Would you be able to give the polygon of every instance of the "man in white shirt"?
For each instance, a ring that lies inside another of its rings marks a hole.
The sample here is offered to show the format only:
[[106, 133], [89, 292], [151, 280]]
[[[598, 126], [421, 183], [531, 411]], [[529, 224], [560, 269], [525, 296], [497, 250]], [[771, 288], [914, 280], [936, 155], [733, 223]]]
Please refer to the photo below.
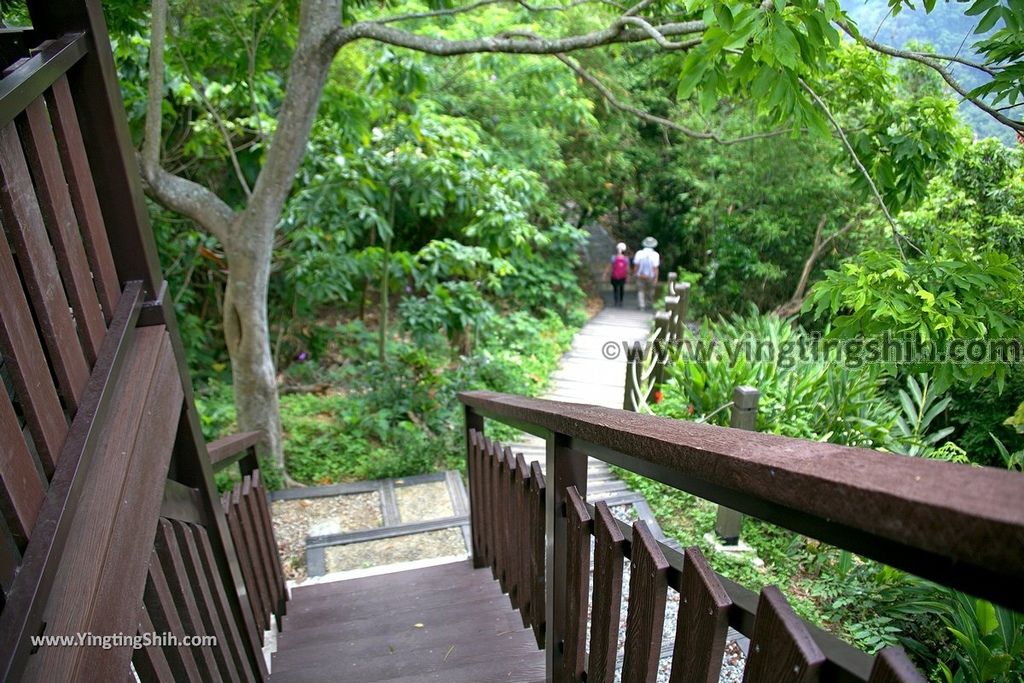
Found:
[[654, 249], [657, 245], [657, 241], [651, 235], [642, 240], [642, 249], [636, 253], [633, 260], [634, 272], [638, 288], [638, 303], [641, 310], [653, 308], [656, 288], [658, 280], [660, 263], [660, 255]]

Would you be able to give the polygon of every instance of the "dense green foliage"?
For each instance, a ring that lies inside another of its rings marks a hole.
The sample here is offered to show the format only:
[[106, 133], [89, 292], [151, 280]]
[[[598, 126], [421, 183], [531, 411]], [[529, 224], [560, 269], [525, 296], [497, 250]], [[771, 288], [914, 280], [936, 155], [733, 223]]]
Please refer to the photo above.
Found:
[[[841, 4], [867, 37], [890, 10], [891, 44], [953, 54], [961, 43], [996, 76], [986, 81], [959, 64], [953, 72], [989, 102], [1011, 107], [1020, 101], [1024, 17], [1018, 3], [924, 1], [925, 14], [901, 0], [881, 5], [811, 0], [741, 3], [690, 0], [646, 6], [673, 21], [703, 20], [707, 27], [691, 50], [663, 50], [652, 41], [572, 54], [574, 60], [645, 118], [602, 95], [565, 64], [549, 57], [476, 53], [442, 60], [364, 40], [348, 44], [334, 59], [299, 169], [277, 226], [268, 304], [289, 475], [307, 485], [463, 467], [458, 390], [478, 388], [537, 395], [583, 317], [580, 252], [586, 229], [599, 224], [634, 248], [646, 234], [659, 239], [664, 271], [676, 270], [695, 285], [690, 317], [705, 320], [691, 341], [748, 339], [777, 349], [893, 332], [924, 342], [1024, 336], [1021, 259], [1024, 255], [1024, 169], [1021, 152], [991, 140], [974, 140], [947, 88], [934, 71], [853, 43]], [[810, 360], [677, 358], [670, 367], [659, 414], [725, 425], [733, 386], [750, 383], [761, 391], [758, 430], [883, 450], [901, 454], [1020, 469], [1024, 444], [1024, 375], [1018, 365], [845, 362], [833, 350]], [[209, 188], [235, 211], [244, 207], [267, 156], [285, 94], [301, 2], [171, 2], [160, 158], [165, 167]], [[870, 651], [902, 642], [937, 681], [1020, 681], [1024, 642], [1020, 617], [757, 521], [747, 520], [743, 534], [766, 566], [708, 552], [715, 569], [755, 589], [770, 582], [783, 586], [799, 612]], [[231, 431], [235, 419], [222, 321], [227, 262], [223, 245], [195, 224], [153, 204], [152, 209], [163, 268], [171, 284], [209, 438]], [[610, 2], [541, 12], [516, 3], [493, 3], [474, 11], [403, 22], [414, 33], [456, 40], [514, 30], [563, 35], [604, 28], [617, 13]], [[146, 1], [106, 2], [134, 140], [142, 142], [149, 41]], [[715, 508], [705, 501], [627, 474], [679, 542], [704, 546]], [[344, 21], [449, 8], [448, 3], [407, 1], [344, 4]], [[801, 316], [781, 320], [769, 311], [801, 300], [811, 287]], [[974, 110], [974, 130], [992, 131], [993, 119]]]

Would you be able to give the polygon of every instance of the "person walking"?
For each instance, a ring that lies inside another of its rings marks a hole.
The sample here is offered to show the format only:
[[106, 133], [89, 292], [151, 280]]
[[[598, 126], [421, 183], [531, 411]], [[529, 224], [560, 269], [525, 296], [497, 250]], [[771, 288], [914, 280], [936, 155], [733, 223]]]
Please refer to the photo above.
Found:
[[626, 244], [621, 242], [616, 245], [616, 254], [612, 256], [610, 262], [605, 270], [604, 278], [608, 279], [610, 274], [610, 280], [613, 290], [613, 305], [616, 307], [622, 307], [624, 298], [624, 289], [629, 273], [629, 259], [625, 256]]
[[644, 310], [653, 309], [656, 288], [658, 280], [660, 264], [660, 255], [655, 249], [657, 241], [654, 237], [648, 236], [642, 242], [642, 249], [635, 254], [633, 261], [634, 269], [633, 273], [637, 281], [639, 309]]

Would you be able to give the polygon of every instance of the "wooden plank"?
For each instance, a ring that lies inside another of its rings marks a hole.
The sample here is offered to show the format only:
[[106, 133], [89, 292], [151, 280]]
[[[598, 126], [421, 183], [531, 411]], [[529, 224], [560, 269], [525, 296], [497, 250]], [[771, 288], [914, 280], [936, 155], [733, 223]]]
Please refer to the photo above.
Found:
[[[155, 644], [149, 644], [135, 651], [132, 658], [132, 663], [141, 683], [172, 683], [174, 679], [170, 666], [162, 648]], [[157, 632], [144, 606], [140, 612], [138, 634], [151, 634]]]
[[0, 204], [6, 229], [12, 239], [25, 285], [48, 352], [51, 365], [65, 403], [72, 414], [76, 411], [89, 374], [89, 368], [71, 316], [68, 301], [62, 286], [53, 249], [48, 239], [32, 182], [15, 125], [11, 124], [0, 129], [0, 175], [3, 181], [0, 191]]
[[254, 675], [248, 662], [244, 644], [238, 626], [232, 617], [220, 576], [216, 569], [207, 565], [201, 548], [202, 540], [199, 535], [205, 535], [205, 529], [200, 525], [177, 522], [174, 527], [186, 556], [186, 567], [193, 583], [205, 584], [207, 593], [203, 598], [204, 620], [212, 620], [218, 636], [218, 647], [225, 649], [234, 669], [236, 677], [243, 681], [255, 681]]
[[684, 551], [685, 561], [682, 574], [682, 585], [670, 679], [670, 683], [716, 683], [719, 679], [728, 629], [728, 613], [733, 602], [697, 547], [691, 547]]
[[255, 564], [251, 552], [251, 547], [247, 542], [242, 526], [242, 522], [236, 508], [232, 502], [233, 495], [238, 491], [238, 484], [233, 491], [224, 493], [222, 500], [232, 540], [235, 547], [249, 605], [254, 623], [259, 632], [259, 640], [262, 645], [262, 632], [265, 628], [266, 618], [255, 575]]
[[744, 671], [743, 683], [758, 683], [762, 681], [789, 681], [793, 683], [810, 683], [818, 680], [819, 671], [825, 661], [825, 657], [811, 636], [804, 624], [795, 614], [778, 588], [770, 585], [762, 589], [757, 609], [754, 631]]
[[569, 486], [566, 493], [567, 535], [567, 559], [565, 593], [565, 632], [562, 680], [571, 681], [583, 680], [585, 667], [585, 648], [587, 624], [590, 557], [591, 517], [575, 486]]
[[459, 399], [485, 417], [565, 434], [571, 445], [595, 457], [711, 501], [1017, 610], [1024, 610], [1024, 592], [1012, 589], [1024, 580], [1024, 533], [1024, 476], [1007, 476], [1005, 471], [893, 455], [862, 449], [581, 405], [484, 392], [462, 392]]
[[0, 452], [0, 508], [7, 525], [18, 544], [23, 548], [30, 536], [43, 501], [45, 482], [39, 467], [28, 448], [14, 410], [6, 391], [0, 391], [0, 440], [4, 445]]
[[504, 569], [505, 589], [509, 596], [510, 602], [513, 609], [518, 609], [518, 599], [514, 587], [514, 578], [516, 573], [519, 555], [515, 546], [514, 527], [514, 511], [511, 487], [514, 483], [514, 475], [515, 459], [511, 449], [506, 446], [502, 448], [502, 464], [499, 470], [498, 491], [498, 500], [501, 520], [500, 527], [505, 564]]
[[488, 509], [491, 516], [491, 521], [489, 525], [489, 542], [491, 559], [492, 575], [501, 585], [503, 593], [506, 590], [502, 580], [502, 572], [504, 559], [501, 541], [501, 525], [503, 521], [500, 515], [498, 493], [498, 482], [503, 456], [497, 442], [487, 440], [488, 460]]
[[268, 677], [265, 660], [261, 655], [261, 643], [253, 619], [246, 613], [247, 593], [239, 591], [239, 599], [242, 604], [243, 623], [239, 624], [235, 621], [224, 583], [220, 578], [208, 533], [203, 527], [193, 525], [200, 560], [203, 565], [204, 572], [207, 576], [218, 577], [213, 584], [217, 600], [217, 608], [223, 622], [227, 624], [229, 631], [239, 630], [240, 637], [232, 633], [232, 639], [240, 643], [244, 637], [250, 649], [257, 656], [250, 660], [250, 665], [246, 667], [247, 677], [251, 674], [257, 681], [265, 681]]
[[230, 641], [227, 636], [227, 631], [216, 609], [210, 582], [199, 561], [192, 528], [184, 523], [161, 519], [160, 524], [162, 534], [166, 534], [168, 527], [173, 534], [175, 542], [184, 570], [184, 578], [193, 590], [197, 609], [204, 633], [214, 635], [217, 639], [217, 644], [210, 649], [218, 668], [221, 680], [240, 681], [240, 673], [244, 668], [244, 662], [236, 648], [240, 643]]
[[533, 597], [532, 592], [532, 580], [530, 574], [530, 557], [529, 553], [530, 543], [529, 512], [529, 485], [530, 471], [522, 453], [517, 453], [514, 488], [514, 515], [510, 522], [514, 524], [516, 536], [516, 589], [523, 626], [528, 628], [532, 622]]
[[[266, 528], [259, 514], [256, 498], [262, 495], [262, 490], [254, 487], [253, 475], [248, 475], [243, 478], [242, 488], [240, 498], [241, 512], [247, 516], [255, 543], [254, 553], [262, 569], [262, 580], [264, 584], [267, 597], [268, 614], [276, 612], [282, 600], [279, 590], [280, 586], [274, 570], [277, 555], [276, 547], [272, 548], [270, 539], [266, 538]], [[258, 487], [258, 478], [254, 486]]]
[[42, 616], [79, 509], [79, 505], [92, 463], [109, 436], [107, 419], [122, 388], [119, 381], [131, 365], [134, 351], [135, 326], [141, 301], [141, 285], [136, 282], [128, 282], [120, 300], [85, 393], [82, 407], [73, 421], [37, 520], [32, 539], [25, 551], [20, 570], [8, 593], [4, 610], [0, 615], [0, 679], [11, 679], [20, 675], [30, 651], [30, 636], [38, 633], [43, 624]]
[[5, 283], [0, 289], [0, 350], [29, 430], [47, 477], [52, 475], [68, 428], [66, 419], [44, 355], [25, 293], [19, 284], [19, 275], [5, 236], [0, 232], [0, 282]]
[[[352, 593], [341, 592], [326, 598], [317, 585], [294, 589], [285, 631], [279, 636], [278, 650], [273, 659], [274, 680], [384, 681], [394, 679], [456, 681], [532, 681], [544, 678], [543, 655], [508, 607], [507, 601], [486, 569], [473, 570], [469, 561], [358, 579], [359, 587]], [[339, 624], [335, 620], [346, 615], [346, 605], [362, 609], [361, 598], [371, 605], [405, 604], [401, 609], [366, 609], [362, 618]], [[432, 587], [448, 585], [446, 598], [439, 603], [430, 598]], [[318, 625], [297, 626], [305, 615], [315, 615]]]
[[[145, 608], [152, 621], [154, 631], [160, 633], [171, 633], [181, 640], [186, 635], [193, 635], [186, 632], [179, 615], [175, 600], [169, 587], [157, 551], [153, 549], [144, 597]], [[163, 648], [166, 659], [175, 681], [202, 681], [198, 665], [192, 648], [178, 645]]]
[[258, 470], [253, 473], [254, 490], [258, 491], [254, 499], [258, 509], [259, 518], [263, 526], [265, 536], [268, 540], [271, 556], [273, 573], [278, 599], [275, 609], [279, 631], [282, 627], [281, 620], [285, 614], [288, 597], [287, 583], [284, 576], [280, 552], [274, 533], [272, 519], [267, 500], [266, 490], [263, 485], [260, 472]]
[[625, 540], [607, 504], [600, 500], [595, 506], [594, 523], [595, 546], [594, 551], [594, 580], [589, 665], [586, 679], [591, 683], [612, 683], [615, 671], [620, 614]]
[[114, 264], [88, 158], [86, 154], [78, 119], [66, 77], [61, 76], [46, 94], [51, 119], [74, 210], [80, 227], [82, 238], [105, 317], [109, 322], [120, 293], [120, 282]]
[[[138, 605], [144, 589], [147, 557], [138, 551], [151, 545], [163, 487], [159, 471], [165, 471], [172, 451], [177, 412], [181, 408], [182, 390], [175, 386], [176, 370], [167, 335], [162, 326], [139, 330], [135, 347], [113, 408], [106, 439], [88, 471], [77, 513], [43, 615], [48, 634], [73, 636], [78, 633], [131, 633], [137, 625]], [[78, 680], [86, 669], [101, 677], [117, 677], [127, 669], [132, 652], [128, 646], [107, 650], [92, 648], [47, 648], [31, 657], [28, 671], [46, 672], [60, 679]], [[145, 419], [157, 413], [162, 418], [150, 426]], [[118, 572], [110, 572], [108, 567], [117, 564]]]
[[43, 99], [39, 98], [30, 105], [19, 122], [28, 164], [33, 176], [45, 225], [56, 255], [58, 268], [74, 313], [80, 339], [89, 365], [95, 362], [106, 328], [103, 316], [79, 229], [50, 121]]
[[241, 535], [240, 544], [245, 546], [246, 554], [251, 565], [254, 584], [250, 589], [257, 596], [261, 611], [255, 615], [257, 625], [264, 631], [270, 628], [269, 615], [273, 607], [272, 601], [268, 592], [268, 584], [263, 564], [260, 558], [258, 541], [243, 499], [244, 482], [237, 484], [231, 493], [232, 513], [238, 518]]
[[[660, 656], [667, 591], [667, 572], [670, 565], [643, 520], [633, 524], [633, 536], [631, 555], [629, 594], [622, 674], [622, 683], [652, 683], [656, 678]], [[773, 679], [754, 679], [759, 680], [777, 680]]]
[[[450, 580], [447, 586], [435, 588], [429, 592], [412, 592], [406, 590], [355, 596], [333, 595], [322, 598], [312, 604], [304, 599], [302, 608], [293, 605], [286, 622], [289, 630], [315, 630], [327, 625], [336, 630], [350, 626], [354, 627], [366, 621], [386, 615], [389, 620], [399, 622], [403, 613], [429, 613], [438, 612], [453, 605], [481, 601], [489, 601], [502, 596], [499, 587], [490, 581], [480, 582], [473, 576], [471, 584], [465, 579], [456, 581]], [[384, 575], [384, 582], [393, 581], [391, 575]], [[410, 618], [408, 627], [417, 621]]]
[[887, 647], [876, 656], [874, 665], [868, 683], [926, 683], [926, 679], [908, 658], [904, 650], [898, 647]]
[[[161, 519], [158, 524], [155, 543], [155, 547], [185, 633], [189, 635], [211, 635], [205, 630], [196, 599], [200, 597], [196, 586], [191, 584], [186, 570], [182, 551], [169, 521]], [[213, 647], [192, 647], [199, 673], [206, 680], [216, 680], [218, 676], [218, 666], [213, 654]]]
[[533, 585], [531, 591], [534, 601], [531, 611], [533, 619], [533, 630], [539, 648], [544, 646], [546, 634], [547, 602], [545, 587], [546, 567], [546, 534], [545, 529], [546, 507], [546, 483], [539, 464], [534, 461], [531, 465], [530, 489], [531, 499], [529, 522], [532, 536], [529, 550], [530, 556], [530, 567]]
[[[472, 553], [474, 564], [482, 564], [483, 547], [482, 540], [482, 527], [483, 523], [480, 498], [482, 493], [479, 482], [480, 462], [478, 454], [478, 431], [473, 427], [468, 427], [466, 431], [467, 451], [467, 470], [469, 481], [470, 513], [472, 542]], [[468, 419], [474, 418], [471, 412], [467, 411]]]

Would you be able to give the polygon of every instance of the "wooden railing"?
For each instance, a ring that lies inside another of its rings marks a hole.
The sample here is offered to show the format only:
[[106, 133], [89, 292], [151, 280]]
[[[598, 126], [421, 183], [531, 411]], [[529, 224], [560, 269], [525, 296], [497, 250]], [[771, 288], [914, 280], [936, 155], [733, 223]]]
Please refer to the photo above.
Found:
[[[586, 503], [587, 457], [594, 457], [738, 511], [1017, 610], [1024, 608], [1024, 475], [668, 419], [623, 411], [484, 392], [460, 393], [466, 412], [474, 559], [478, 566], [492, 566], [516, 605], [524, 605], [536, 632], [544, 635], [549, 681], [611, 681], [613, 676], [624, 558], [630, 559], [631, 570], [622, 681], [650, 681], [660, 656], [666, 592], [673, 589], [682, 596], [672, 661], [672, 681], [716, 681], [728, 625], [751, 638], [745, 682], [831, 681], [918, 682], [924, 681], [900, 649], [890, 648], [872, 658], [797, 618], [778, 589], [769, 586], [758, 595], [712, 572], [696, 547], [680, 553], [656, 541], [641, 520], [631, 526], [613, 518], [605, 505]], [[486, 419], [494, 419], [547, 440], [546, 476], [533, 465], [526, 481], [521, 458], [484, 437]], [[542, 572], [532, 550], [539, 546], [539, 515], [544, 514], [543, 590], [536, 585]], [[593, 591], [589, 575], [591, 536], [595, 538]], [[589, 602], [592, 625], [590, 643], [584, 641]], [[542, 503], [532, 482], [546, 479]], [[544, 612], [540, 626], [536, 621], [541, 604]]]
[[259, 473], [256, 446], [264, 442], [266, 436], [260, 432], [247, 432], [229, 436], [209, 444], [209, 452], [214, 471], [222, 471], [231, 466], [237, 464], [241, 480], [221, 496], [221, 504], [237, 554], [253, 620], [263, 633], [271, 628], [270, 618], [274, 617], [277, 629], [281, 631], [288, 595], [278, 547], [274, 534], [267, 493]]
[[667, 293], [663, 301], [665, 307], [655, 313], [651, 332], [646, 338], [633, 341], [626, 350], [626, 361], [623, 404], [623, 409], [636, 412], [654, 400], [655, 393], [665, 379], [666, 364], [673, 346], [682, 338], [689, 304], [690, 284], [686, 282], [678, 282], [677, 274], [671, 271], [668, 275]]
[[[227, 516], [247, 517], [255, 546], [240, 549], [263, 563], [265, 581], [281, 579], [268, 563], [267, 515], [257, 472], [246, 472], [229, 516], [224, 514], [192, 395], [191, 381], [170, 297], [163, 282], [99, 0], [27, 1], [32, 27], [0, 31], [0, 377], [0, 680], [132, 680], [131, 664], [142, 680], [266, 680], [267, 669]], [[126, 637], [164, 633], [217, 636], [220, 648], [150, 647], [135, 651]], [[37, 636], [75, 639], [80, 634], [119, 639], [110, 646], [64, 647], [33, 643]], [[266, 594], [280, 616], [280, 591]], [[235, 457], [220, 447], [213, 455], [226, 462]]]

